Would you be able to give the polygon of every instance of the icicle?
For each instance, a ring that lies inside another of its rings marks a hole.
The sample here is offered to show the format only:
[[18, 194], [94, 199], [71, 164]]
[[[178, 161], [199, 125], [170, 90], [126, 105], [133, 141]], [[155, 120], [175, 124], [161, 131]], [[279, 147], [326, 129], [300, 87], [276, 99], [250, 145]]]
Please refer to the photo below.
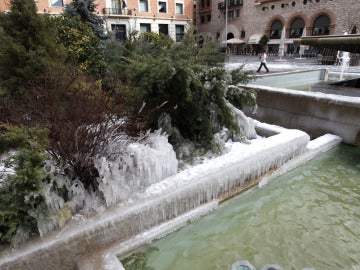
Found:
[[99, 158], [95, 163], [100, 175], [99, 180], [99, 190], [103, 193], [107, 205], [109, 206], [121, 201], [125, 200], [133, 193], [137, 191], [177, 173], [178, 163], [175, 152], [167, 140], [167, 136], [161, 134], [161, 130], [148, 135], [144, 143], [133, 143], [128, 146], [123, 153], [117, 156], [113, 161], [105, 157]]

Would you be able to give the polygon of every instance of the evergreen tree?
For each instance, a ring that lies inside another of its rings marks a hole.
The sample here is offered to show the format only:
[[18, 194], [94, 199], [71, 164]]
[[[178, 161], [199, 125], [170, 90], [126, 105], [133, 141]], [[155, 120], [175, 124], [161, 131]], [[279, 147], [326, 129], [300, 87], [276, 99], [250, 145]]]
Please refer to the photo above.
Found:
[[0, 26], [0, 88], [5, 96], [17, 97], [18, 98], [22, 96], [23, 87], [23, 83], [44, 71], [45, 67], [53, 63], [59, 63], [63, 57], [63, 52], [62, 47], [56, 44], [56, 33], [51, 19], [37, 13], [35, 4], [33, 0], [11, 0], [11, 13], [1, 15]]
[[104, 26], [103, 28], [104, 20], [99, 16], [95, 14], [97, 5], [94, 0], [73, 0], [70, 4], [66, 6], [65, 11], [65, 15], [80, 16], [81, 21], [90, 26], [100, 39], [101, 38], [106, 38], [106, 36], [104, 32]]
[[57, 40], [59, 44], [63, 44], [67, 53], [66, 62], [71, 64], [77, 66], [79, 70], [85, 72], [98, 78], [100, 78], [104, 75], [106, 68], [104, 46], [101, 40], [92, 29], [90, 26], [82, 22], [79, 16], [72, 16], [66, 15], [64, 16], [60, 16], [56, 18], [56, 24], [58, 35]]
[[[225, 127], [234, 132], [240, 132], [226, 103], [227, 87], [228, 83], [233, 83], [231, 75], [226, 72], [223, 66], [225, 56], [218, 44], [209, 42], [199, 46], [197, 37], [190, 29], [185, 36], [182, 43], [171, 43], [168, 36], [158, 37], [142, 35], [137, 39], [127, 41], [116, 50], [121, 53], [116, 57], [112, 54], [108, 56], [110, 73], [106, 81], [110, 81], [115, 88], [114, 93], [122, 95], [125, 103], [135, 109], [142, 108], [146, 122], [145, 128], [158, 129], [158, 121], [164, 113], [170, 115], [172, 124], [180, 133], [183, 138], [209, 148], [213, 146], [213, 136], [221, 127]], [[236, 100], [238, 104], [243, 104], [240, 97], [248, 91], [232, 92], [232, 100]], [[169, 134], [169, 139], [173, 146], [182, 142], [177, 141]], [[241, 74], [234, 72], [237, 77], [247, 81], [246, 75], [241, 78]], [[118, 82], [114, 83], [113, 78], [119, 78]], [[146, 114], [154, 108], [152, 115]]]

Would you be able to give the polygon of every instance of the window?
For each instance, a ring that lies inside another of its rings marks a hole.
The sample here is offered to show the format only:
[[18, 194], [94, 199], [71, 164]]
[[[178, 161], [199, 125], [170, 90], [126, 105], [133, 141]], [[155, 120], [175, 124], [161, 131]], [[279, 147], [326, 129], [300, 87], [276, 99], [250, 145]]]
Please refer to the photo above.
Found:
[[240, 17], [240, 9], [236, 9], [235, 13], [236, 11], [236, 17]]
[[184, 25], [177, 25], [175, 26], [176, 30], [176, 42], [181, 42], [184, 35]]
[[210, 22], [211, 20], [211, 14], [207, 14], [207, 22]]
[[176, 14], [184, 14], [183, 8], [183, 4], [181, 3], [176, 3]]
[[62, 7], [63, 5], [63, 0], [50, 0], [50, 2], [51, 6], [55, 6]]
[[290, 38], [298, 38], [302, 36], [305, 26], [305, 24], [303, 20], [299, 18], [297, 18], [291, 23], [290, 30]]
[[313, 30], [312, 36], [313, 35], [329, 35], [330, 29], [330, 18], [326, 15], [321, 15], [314, 21]]
[[228, 11], [228, 17], [229, 19], [233, 19], [234, 17], [234, 11], [232, 10], [230, 11]]
[[141, 23], [140, 26], [140, 32], [143, 33], [147, 32], [151, 32], [151, 25], [149, 24]]
[[270, 34], [270, 38], [273, 39], [280, 39], [281, 37], [283, 26], [283, 25], [280, 20], [279, 22], [278, 20], [276, 21], [271, 25]]
[[111, 27], [111, 29], [113, 33], [116, 40], [117, 41], [125, 41], [126, 39], [126, 27], [125, 25], [117, 24], [112, 24]]
[[111, 3], [111, 10], [112, 8], [111, 13], [114, 14], [121, 14], [121, 1], [119, 0], [112, 0]]
[[166, 24], [159, 24], [159, 33], [166, 35], [168, 35], [168, 25]]
[[140, 4], [139, 8], [140, 12], [147, 12], [149, 11], [148, 4], [148, 0], [140, 0]]
[[158, 12], [161, 13], [165, 13], [167, 12], [167, 8], [166, 4], [168, 3], [161, 1], [159, 1], [158, 4]]

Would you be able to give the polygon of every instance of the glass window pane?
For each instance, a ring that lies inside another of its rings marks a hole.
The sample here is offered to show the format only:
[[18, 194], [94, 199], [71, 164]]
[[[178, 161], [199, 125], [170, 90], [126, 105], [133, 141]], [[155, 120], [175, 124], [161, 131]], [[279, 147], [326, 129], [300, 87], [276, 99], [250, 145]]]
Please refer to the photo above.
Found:
[[148, 1], [146, 0], [140, 0], [140, 12], [148, 12]]
[[181, 42], [184, 35], [184, 25], [176, 25], [176, 42]]
[[158, 9], [159, 13], [166, 13], [167, 12], [166, 7], [166, 2], [162, 2], [160, 1], [158, 2], [159, 6], [159, 11]]
[[168, 25], [166, 24], [159, 24], [159, 33], [166, 35], [168, 35]]
[[116, 40], [121, 42], [122, 41], [126, 40], [126, 26], [124, 25], [116, 24], [112, 24], [111, 27], [113, 33]]
[[63, 5], [63, 0], [50, 0], [51, 6], [57, 6], [62, 7]]
[[147, 32], [151, 32], [151, 28], [150, 24], [140, 24], [140, 32], [143, 33]]
[[179, 3], [176, 3], [176, 14], [183, 14], [183, 4]]

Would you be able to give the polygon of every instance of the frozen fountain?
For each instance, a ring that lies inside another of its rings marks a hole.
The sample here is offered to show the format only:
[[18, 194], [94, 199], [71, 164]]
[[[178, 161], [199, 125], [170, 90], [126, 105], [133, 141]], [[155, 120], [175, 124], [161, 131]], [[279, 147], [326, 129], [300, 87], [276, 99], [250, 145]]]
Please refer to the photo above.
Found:
[[[298, 59], [303, 59], [303, 57], [302, 57], [305, 53], [305, 49], [306, 51], [309, 47], [305, 45], [300, 45], [299, 48], [299, 58], [295, 58]], [[306, 27], [304, 27], [301, 37], [303, 38], [306, 37]]]
[[286, 32], [285, 25], [282, 30], [281, 35], [279, 46], [279, 50], [278, 55], [279, 53], [279, 59], [273, 60], [276, 61], [286, 61], [286, 60], [282, 58], [285, 56], [285, 36]]
[[348, 70], [349, 66], [350, 59], [349, 52], [342, 52], [341, 61], [341, 69], [340, 80], [343, 80], [344, 76], [344, 73]]
[[[309, 149], [309, 135], [299, 130], [289, 130], [255, 122], [257, 133], [262, 136], [249, 144], [233, 143], [226, 154], [177, 173], [172, 170], [174, 153], [170, 150], [169, 145], [160, 134], [155, 134], [153, 139], [145, 146], [133, 144], [133, 161], [137, 161], [140, 174], [135, 178], [142, 181], [133, 188], [121, 180], [119, 185], [113, 183], [116, 179], [114, 171], [126, 169], [116, 166], [116, 159], [104, 166], [102, 173], [107, 178], [102, 180], [108, 195], [107, 203], [112, 206], [100, 214], [87, 217], [77, 215], [63, 228], [49, 233], [42, 238], [34, 239], [15, 249], [3, 251], [0, 256], [0, 269], [51, 269], [55, 270], [74, 269], [85, 270], [98, 269], [119, 269], [119, 263], [114, 254], [123, 254], [136, 247], [176, 229], [216, 208], [219, 202], [262, 181], [262, 185], [280, 173], [277, 169], [290, 160], [294, 160], [296, 165], [304, 161], [295, 158], [301, 156], [309, 157], [340, 142], [339, 138], [330, 136], [316, 147]], [[128, 192], [121, 202], [114, 204], [116, 192], [127, 186]], [[154, 172], [151, 166], [158, 168]]]

